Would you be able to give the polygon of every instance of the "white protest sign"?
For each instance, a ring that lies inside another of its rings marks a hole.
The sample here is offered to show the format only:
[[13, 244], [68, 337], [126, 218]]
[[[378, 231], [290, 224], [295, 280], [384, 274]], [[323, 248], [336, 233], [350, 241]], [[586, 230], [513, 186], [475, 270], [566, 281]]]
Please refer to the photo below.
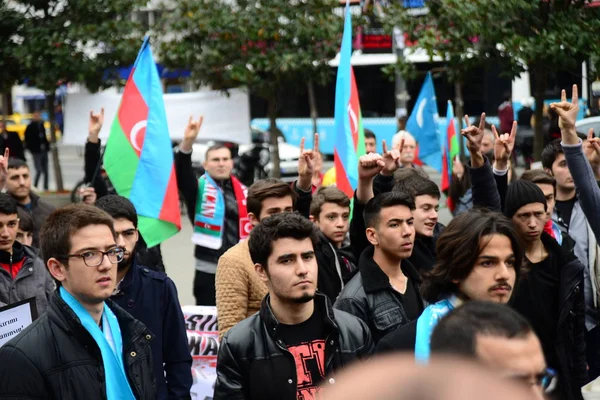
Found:
[[29, 325], [37, 318], [37, 312], [35, 306], [35, 298], [32, 298], [0, 308], [0, 347], [2, 346], [12, 338], [17, 335]]
[[191, 396], [193, 400], [201, 400], [212, 399], [214, 390], [214, 386], [216, 379], [216, 365], [219, 346], [219, 338], [217, 326], [217, 309], [213, 306], [182, 306], [185, 321], [188, 339], [188, 344], [193, 360], [192, 368], [193, 384], [191, 391]]

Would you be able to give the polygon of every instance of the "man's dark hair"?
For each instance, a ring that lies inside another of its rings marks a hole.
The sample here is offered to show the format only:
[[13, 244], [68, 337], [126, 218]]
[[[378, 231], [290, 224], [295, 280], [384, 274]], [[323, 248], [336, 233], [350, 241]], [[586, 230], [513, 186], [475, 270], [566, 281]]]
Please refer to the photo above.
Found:
[[113, 224], [113, 218], [104, 211], [94, 206], [83, 204], [73, 204], [55, 210], [49, 215], [42, 226], [40, 234], [41, 250], [41, 254], [45, 263], [51, 258], [57, 258], [67, 263], [69, 261], [63, 257], [71, 252], [71, 236], [81, 229], [91, 225], [104, 225], [109, 227], [111, 233], [116, 241], [116, 235]]
[[205, 161], [208, 161], [209, 155], [210, 152], [222, 149], [227, 149], [230, 151], [230, 155], [233, 156], [233, 154], [231, 148], [227, 146], [223, 143], [218, 143], [214, 144], [209, 147], [208, 148], [205, 153]]
[[380, 221], [380, 214], [383, 209], [395, 206], [407, 206], [411, 211], [415, 209], [414, 199], [407, 194], [399, 192], [389, 192], [387, 193], [383, 193], [376, 196], [367, 202], [363, 214], [366, 227], [377, 227]]
[[[415, 172], [410, 174], [406, 179], [396, 181], [392, 190], [398, 192], [406, 193], [414, 199], [418, 196], [427, 195], [439, 199], [441, 195], [439, 188], [433, 181], [427, 178], [423, 178], [420, 174]], [[411, 170], [415, 169], [409, 168]]]
[[516, 338], [523, 338], [532, 333], [532, 329], [527, 320], [509, 306], [492, 302], [476, 301], [468, 301], [445, 316], [437, 325], [433, 331], [430, 344], [432, 354], [438, 353], [476, 358], [477, 340], [478, 336], [487, 336], [511, 339]]
[[393, 190], [394, 191], [409, 193], [416, 182], [425, 179], [429, 179], [429, 177], [422, 169], [418, 168], [399, 168], [394, 174], [394, 182], [395, 182]]
[[519, 242], [518, 236], [510, 220], [500, 213], [490, 211], [486, 209], [473, 209], [454, 218], [438, 238], [436, 245], [436, 262], [432, 270], [424, 274], [421, 289], [423, 297], [428, 303], [435, 303], [445, 296], [459, 292], [459, 286], [452, 281], [463, 280], [472, 272], [481, 251], [486, 246], [487, 242], [482, 243], [483, 237], [496, 234], [503, 235], [510, 240], [515, 259], [514, 268], [518, 279], [524, 254]]
[[19, 220], [19, 229], [25, 232], [29, 232], [33, 233], [34, 226], [33, 225], [33, 220], [29, 212], [19, 207], [17, 207], [17, 212]]
[[17, 214], [17, 206], [15, 201], [12, 197], [12, 196], [7, 193], [0, 193], [0, 214], [8, 215]]
[[554, 190], [554, 194], [556, 194], [556, 182], [555, 178], [542, 169], [531, 169], [526, 171], [522, 174], [521, 179], [524, 180], [529, 181], [535, 184], [548, 184], [553, 186]]
[[329, 186], [325, 187], [320, 187], [313, 195], [313, 199], [310, 205], [310, 210], [309, 215], [313, 216], [316, 219], [318, 219], [322, 208], [324, 204], [328, 203], [332, 203], [336, 204], [341, 207], [350, 207], [350, 200], [346, 194], [335, 186]]
[[24, 167], [28, 169], [30, 169], [29, 168], [26, 162], [20, 158], [10, 157], [8, 161], [7, 169], [18, 169]]
[[262, 210], [262, 204], [265, 199], [270, 198], [282, 198], [287, 196], [291, 197], [293, 203], [295, 203], [297, 196], [295, 190], [288, 184], [278, 179], [272, 178], [267, 178], [269, 179], [260, 180], [251, 185], [248, 190], [247, 199], [247, 211], [253, 213], [258, 219]]
[[542, 152], [541, 157], [543, 167], [550, 170], [552, 169], [552, 165], [555, 161], [559, 154], [563, 154], [564, 152], [560, 143], [562, 139], [556, 139], [551, 142], [545, 146]]
[[248, 240], [248, 245], [252, 262], [256, 264], [260, 264], [266, 270], [268, 266], [268, 259], [272, 252], [273, 248], [273, 242], [279, 239], [288, 238], [299, 240], [310, 238], [314, 248], [318, 241], [317, 228], [313, 223], [299, 214], [295, 213], [281, 213], [266, 218], [259, 223], [252, 231]]
[[376, 140], [376, 136], [372, 130], [364, 128], [364, 137], [365, 139], [369, 138], [374, 139]]
[[115, 195], [106, 195], [96, 201], [95, 206], [104, 211], [114, 219], [123, 218], [132, 222], [136, 229], [138, 225], [138, 216], [135, 207], [131, 201], [123, 196]]

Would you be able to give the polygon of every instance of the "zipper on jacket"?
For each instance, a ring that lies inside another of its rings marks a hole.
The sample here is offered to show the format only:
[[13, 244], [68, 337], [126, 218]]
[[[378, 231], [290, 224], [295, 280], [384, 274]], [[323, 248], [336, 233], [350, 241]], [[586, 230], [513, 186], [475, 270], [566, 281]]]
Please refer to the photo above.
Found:
[[12, 258], [13, 256], [11, 252], [10, 254], [9, 263], [9, 267], [11, 278], [14, 279], [13, 276], [12, 272], [13, 266], [13, 262]]

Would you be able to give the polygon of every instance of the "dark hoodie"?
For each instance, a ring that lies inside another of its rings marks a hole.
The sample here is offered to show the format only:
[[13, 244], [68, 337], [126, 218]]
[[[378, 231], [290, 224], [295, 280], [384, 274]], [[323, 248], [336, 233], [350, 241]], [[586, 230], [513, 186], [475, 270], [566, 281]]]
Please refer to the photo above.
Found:
[[[328, 296], [332, 303], [334, 303], [342, 289], [342, 283], [346, 285], [357, 272], [356, 261], [349, 247], [337, 249], [323, 233], [319, 231], [319, 241], [315, 247], [315, 251], [318, 267], [318, 290]], [[338, 273], [338, 265], [341, 275]]]

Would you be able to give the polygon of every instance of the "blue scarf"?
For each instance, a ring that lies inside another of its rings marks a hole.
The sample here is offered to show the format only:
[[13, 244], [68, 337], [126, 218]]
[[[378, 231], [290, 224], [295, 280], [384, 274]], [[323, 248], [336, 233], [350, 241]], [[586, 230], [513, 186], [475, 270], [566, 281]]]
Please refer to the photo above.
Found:
[[417, 320], [415, 348], [415, 357], [418, 362], [427, 363], [430, 356], [430, 342], [432, 331], [441, 319], [452, 310], [460, 304], [460, 300], [455, 295], [428, 306]]
[[130, 386], [125, 372], [122, 355], [123, 351], [123, 345], [121, 333], [117, 318], [110, 308], [105, 303], [102, 316], [103, 326], [103, 331], [98, 325], [84, 307], [69, 293], [61, 286], [60, 291], [61, 297], [66, 303], [75, 313], [80, 320], [82, 325], [90, 334], [96, 342], [101, 352], [105, 375], [107, 400], [135, 400], [135, 397]]

